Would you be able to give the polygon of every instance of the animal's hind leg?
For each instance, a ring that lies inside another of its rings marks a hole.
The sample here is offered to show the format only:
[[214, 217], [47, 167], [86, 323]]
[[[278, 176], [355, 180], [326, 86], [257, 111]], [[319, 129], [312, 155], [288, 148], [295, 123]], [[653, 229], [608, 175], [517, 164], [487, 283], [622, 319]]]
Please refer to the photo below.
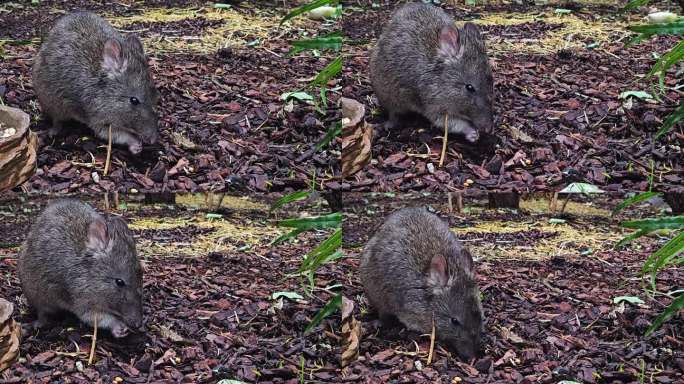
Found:
[[34, 332], [35, 331], [45, 327], [50, 324], [50, 313], [44, 310], [37, 310], [37, 319], [29, 323], [22, 323], [22, 336], [24, 337]]
[[48, 130], [48, 134], [50, 137], [54, 137], [60, 134], [63, 128], [63, 122], [55, 118], [52, 118], [52, 125]]
[[388, 115], [388, 119], [385, 123], [385, 128], [388, 130], [396, 130], [401, 129], [404, 125], [402, 118], [403, 115], [399, 113], [395, 112], [389, 112]]

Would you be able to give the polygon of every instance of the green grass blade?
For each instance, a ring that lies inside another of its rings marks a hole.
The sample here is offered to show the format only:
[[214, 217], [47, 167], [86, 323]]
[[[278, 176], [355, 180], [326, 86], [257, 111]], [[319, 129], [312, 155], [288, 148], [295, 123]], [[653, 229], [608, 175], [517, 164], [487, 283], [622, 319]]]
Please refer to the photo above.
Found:
[[665, 217], [653, 219], [647, 219], [627, 221], [621, 223], [621, 226], [628, 228], [646, 230], [650, 232], [655, 230], [664, 229], [680, 229], [684, 228], [684, 216], [668, 216], [670, 217]]
[[655, 192], [645, 192], [636, 195], [622, 202], [615, 207], [612, 212], [612, 215], [614, 215], [625, 208], [634, 204], [648, 199], [654, 196], [661, 195], [661, 193]]
[[322, 310], [317, 313], [307, 327], [305, 328], [304, 333], [308, 333], [311, 329], [315, 328], [325, 318], [336, 312], [341, 306], [342, 302], [342, 297], [340, 293], [334, 297], [326, 304]]
[[271, 212], [280, 208], [285, 205], [290, 203], [308, 198], [312, 191], [305, 190], [303, 191], [298, 191], [287, 195], [282, 197], [272, 204], [270, 208]]
[[310, 11], [319, 7], [331, 4], [335, 4], [338, 2], [335, 0], [318, 0], [311, 3], [296, 8], [290, 12], [281, 20], [280, 25], [289, 20], [295, 17]]
[[682, 104], [674, 111], [667, 117], [659, 131], [656, 133], [655, 138], [656, 140], [666, 134], [671, 130], [673, 126], [683, 119], [684, 119], [684, 104]]
[[654, 331], [659, 328], [662, 324], [674, 316], [682, 309], [684, 309], [684, 294], [680, 294], [677, 298], [673, 300], [669, 306], [654, 320], [652, 324], [647, 331], [645, 335], [650, 335]]
[[[654, 263], [653, 267], [649, 266], [649, 267], [654, 275], [660, 270], [670, 264], [672, 264], [673, 259], [679, 255], [684, 249], [684, 231], [683, 231], [669, 241], [654, 253]], [[647, 267], [645, 263], [644, 268]]]
[[303, 218], [288, 219], [280, 221], [277, 225], [284, 227], [288, 227], [306, 230], [317, 229], [336, 228], [341, 225], [342, 217], [341, 213], [337, 212], [331, 214], [313, 217]]
[[650, 1], [651, 0], [631, 0], [622, 10], [622, 12], [628, 11], [641, 6], [647, 5]]
[[336, 122], [327, 132], [325, 136], [316, 144], [315, 149], [317, 151], [328, 145], [333, 139], [341, 134], [342, 130], [342, 122]]
[[306, 231], [306, 229], [295, 229], [285, 234], [280, 236], [276, 239], [270, 244], [272, 246], [278, 244], [287, 240], [293, 238]]
[[627, 26], [629, 30], [649, 36], [654, 35], [680, 35], [684, 34], [684, 21], [679, 20], [674, 22], [669, 23], [655, 24], [645, 24]]
[[332, 235], [313, 250], [307, 253], [297, 273], [299, 273], [312, 268], [312, 266], [317, 259], [322, 259], [333, 253], [342, 246], [342, 229], [338, 228]]
[[618, 242], [615, 246], [615, 248], [619, 248], [627, 244], [636, 239], [649, 233], [651, 231], [643, 230], [639, 230], [625, 237]]
[[662, 56], [660, 58], [654, 65], [650, 71], [647, 76], [651, 77], [658, 73], [658, 78], [660, 87], [662, 92], [664, 89], [664, 82], [666, 73], [669, 68], [673, 65], [684, 59], [684, 40], [681, 41], [674, 47], [668, 52]]
[[339, 51], [342, 47], [343, 41], [341, 32], [332, 32], [334, 33], [312, 39], [304, 39], [289, 42], [293, 47], [288, 54], [290, 55], [294, 55], [305, 50], [332, 50]]
[[313, 87], [326, 84], [329, 80], [338, 75], [342, 71], [343, 59], [342, 55], [338, 57], [326, 66], [316, 77], [309, 85]]

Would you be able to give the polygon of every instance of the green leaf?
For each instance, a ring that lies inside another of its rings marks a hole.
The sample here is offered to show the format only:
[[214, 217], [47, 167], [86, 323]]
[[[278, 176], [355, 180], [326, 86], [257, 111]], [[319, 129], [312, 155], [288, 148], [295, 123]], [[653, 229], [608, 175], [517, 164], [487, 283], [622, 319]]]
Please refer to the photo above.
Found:
[[570, 194], [577, 193], [587, 194], [596, 193], [602, 193], [606, 192], [596, 186], [591, 184], [585, 183], [571, 183], [558, 193], [566, 193]]
[[290, 12], [281, 20], [280, 25], [289, 20], [304, 13], [308, 12], [314, 9], [330, 4], [335, 4], [338, 2], [335, 0], [318, 0], [311, 3], [296, 8]]
[[309, 85], [313, 87], [314, 86], [324, 85], [331, 79], [339, 74], [342, 71], [343, 57], [339, 56], [326, 66], [316, 77]]
[[304, 39], [289, 42], [294, 47], [287, 53], [290, 55], [294, 55], [305, 50], [333, 50], [338, 51], [342, 48], [343, 40], [341, 32], [334, 32], [327, 35], [311, 39]]
[[312, 19], [317, 20], [329, 19], [334, 18], [341, 16], [342, 12], [342, 6], [338, 5], [337, 7], [323, 6], [319, 7], [308, 12], [307, 16]]
[[227, 379], [223, 379], [216, 383], [219, 384], [249, 384], [247, 383], [239, 380]]
[[615, 207], [612, 211], [612, 215], [614, 215], [625, 208], [634, 204], [642, 201], [647, 200], [655, 196], [662, 195], [658, 192], [645, 192], [636, 195], [622, 202]]
[[286, 92], [281, 95], [281, 99], [285, 101], [286, 101], [290, 99], [295, 99], [299, 101], [313, 101], [314, 97], [308, 93], [304, 92]]
[[623, 301], [627, 302], [631, 304], [644, 304], [644, 301], [639, 298], [640, 297], [630, 296], [621, 296], [613, 298], [613, 302], [614, 304], [618, 304]]
[[626, 99], [631, 96], [634, 97], [641, 99], [654, 99], [654, 97], [650, 94], [646, 92], [642, 91], [626, 91], [619, 94], [618, 99]]
[[232, 7], [230, 4], [219, 3], [215, 3], [214, 6], [214, 8], [219, 9], [228, 9]]
[[287, 240], [293, 238], [306, 231], [306, 229], [295, 229], [285, 234], [280, 236], [273, 241], [270, 245], [272, 246], [278, 244]]
[[299, 293], [293, 292], [288, 291], [286, 292], [276, 292], [272, 294], [272, 299], [275, 300], [280, 299], [278, 298], [284, 297], [290, 300], [302, 300], [303, 298]]
[[550, 224], [562, 224], [566, 223], [566, 220], [557, 218], [550, 218], [549, 221]]
[[634, 25], [628, 26], [628, 29], [634, 32], [640, 33], [647, 36], [656, 35], [680, 35], [684, 34], [684, 21], [680, 20], [673, 22], [669, 23], [655, 24], [646, 24]]
[[339, 120], [329, 129], [324, 137], [316, 144], [315, 149], [317, 151], [326, 146], [336, 137], [340, 135], [342, 131], [342, 124]]
[[669, 51], [660, 57], [654, 65], [650, 71], [647, 76], [651, 77], [658, 73], [658, 80], [661, 90], [664, 90], [665, 86], [664, 82], [666, 73], [669, 68], [680, 61], [684, 58], [684, 40], [682, 40], [674, 47]]
[[278, 223], [279, 226], [308, 230], [313, 229], [318, 229], [335, 228], [341, 226], [342, 216], [340, 212], [336, 212], [331, 214], [313, 217], [289, 219], [283, 220]]
[[636, 239], [649, 233], [650, 233], [650, 231], [644, 230], [639, 230], [625, 237], [618, 242], [615, 246], [615, 248], [619, 248], [627, 244]]
[[647, 4], [651, 1], [649, 0], [632, 0], [623, 8], [622, 12], [627, 11]]
[[320, 265], [330, 259], [335, 259], [341, 257], [335, 254], [335, 251], [341, 247], [342, 241], [342, 229], [338, 228], [333, 234], [311, 251], [306, 254], [299, 269], [297, 270], [297, 274], [307, 270], [315, 270]]
[[651, 272], [651, 279], [652, 285], [655, 285], [655, 278], [659, 270], [660, 270], [670, 264], [674, 264], [674, 260], [684, 249], [684, 231], [683, 231], [669, 241], [659, 249], [649, 256], [642, 269], [643, 273]]
[[556, 8], [554, 12], [556, 14], [568, 14], [572, 13], [572, 10], [560, 8]]
[[675, 299], [671, 303], [654, 321], [647, 331], [645, 335], [650, 335], [654, 331], [660, 327], [664, 322], [668, 320], [674, 316], [682, 309], [684, 309], [684, 294], [682, 294]]
[[655, 138], [656, 140], [670, 131], [674, 125], [680, 121], [684, 118], [684, 104], [682, 104], [671, 114], [667, 117], [662, 126], [660, 130], [656, 133]]
[[340, 308], [342, 303], [342, 298], [340, 293], [334, 297], [326, 304], [322, 310], [318, 312], [307, 327], [305, 328], [304, 333], [308, 333], [311, 329], [315, 328], [325, 318], [336, 312]]
[[223, 215], [221, 214], [211, 213], [207, 213], [206, 216], [206, 218], [211, 220], [214, 219], [219, 219], [223, 218]]
[[272, 204], [270, 208], [271, 212], [280, 208], [285, 205], [290, 203], [308, 198], [312, 192], [307, 190], [302, 191], [298, 191], [287, 195], [282, 197]]
[[621, 223], [621, 226], [628, 228], [648, 230], [649, 232], [661, 229], [680, 229], [684, 228], [684, 216], [671, 216], [669, 217], [665, 217], [653, 219], [647, 219], [627, 221]]

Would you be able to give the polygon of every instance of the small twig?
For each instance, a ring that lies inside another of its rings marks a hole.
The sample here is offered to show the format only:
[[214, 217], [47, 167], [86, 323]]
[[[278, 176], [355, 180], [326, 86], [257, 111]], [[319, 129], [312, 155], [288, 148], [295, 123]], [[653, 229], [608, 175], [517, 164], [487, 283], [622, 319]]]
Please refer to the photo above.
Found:
[[111, 157], [112, 141], [112, 133], [111, 124], [109, 125], [108, 134], [108, 142], [106, 159], [104, 172], [104, 176], [107, 176], [109, 170]]
[[97, 334], [97, 314], [95, 314], [93, 319], [94, 327], [92, 340], [90, 354], [88, 361], [88, 365], [92, 365], [95, 355], [96, 348]]
[[430, 365], [432, 361], [434, 351], [435, 337], [435, 328], [434, 315], [433, 313], [432, 322], [432, 330], [431, 334], [430, 345], [427, 362], [427, 365]]
[[445, 114], [444, 121], [444, 133], [442, 147], [440, 158], [439, 167], [441, 168], [443, 165], [444, 160], [446, 153], [447, 144], [448, 136], [448, 114]]

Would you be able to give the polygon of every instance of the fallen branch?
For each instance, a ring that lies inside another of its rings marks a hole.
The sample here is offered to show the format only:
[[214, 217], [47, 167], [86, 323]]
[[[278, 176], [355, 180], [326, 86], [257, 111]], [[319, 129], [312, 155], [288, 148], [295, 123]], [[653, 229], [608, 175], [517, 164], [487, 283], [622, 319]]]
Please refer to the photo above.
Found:
[[[94, 358], [95, 354], [97, 337], [97, 315], [94, 315], [94, 327], [93, 336], [92, 340], [90, 353], [88, 361], [88, 365], [92, 365], [93, 363]], [[110, 128], [110, 139], [111, 137], [111, 126]]]
[[435, 338], [436, 334], [435, 327], [434, 316], [433, 314], [432, 323], [432, 329], [430, 341], [430, 345], [427, 362], [427, 365], [430, 365], [432, 361], [434, 350]]
[[442, 147], [439, 164], [440, 169], [443, 165], [443, 163], [445, 158], [447, 145], [448, 137], [448, 114], [445, 114], [444, 121], [444, 133]]
[[108, 134], [108, 141], [107, 152], [104, 171], [104, 176], [107, 176], [109, 170], [111, 158], [112, 142], [112, 131], [111, 124], [109, 125]]

